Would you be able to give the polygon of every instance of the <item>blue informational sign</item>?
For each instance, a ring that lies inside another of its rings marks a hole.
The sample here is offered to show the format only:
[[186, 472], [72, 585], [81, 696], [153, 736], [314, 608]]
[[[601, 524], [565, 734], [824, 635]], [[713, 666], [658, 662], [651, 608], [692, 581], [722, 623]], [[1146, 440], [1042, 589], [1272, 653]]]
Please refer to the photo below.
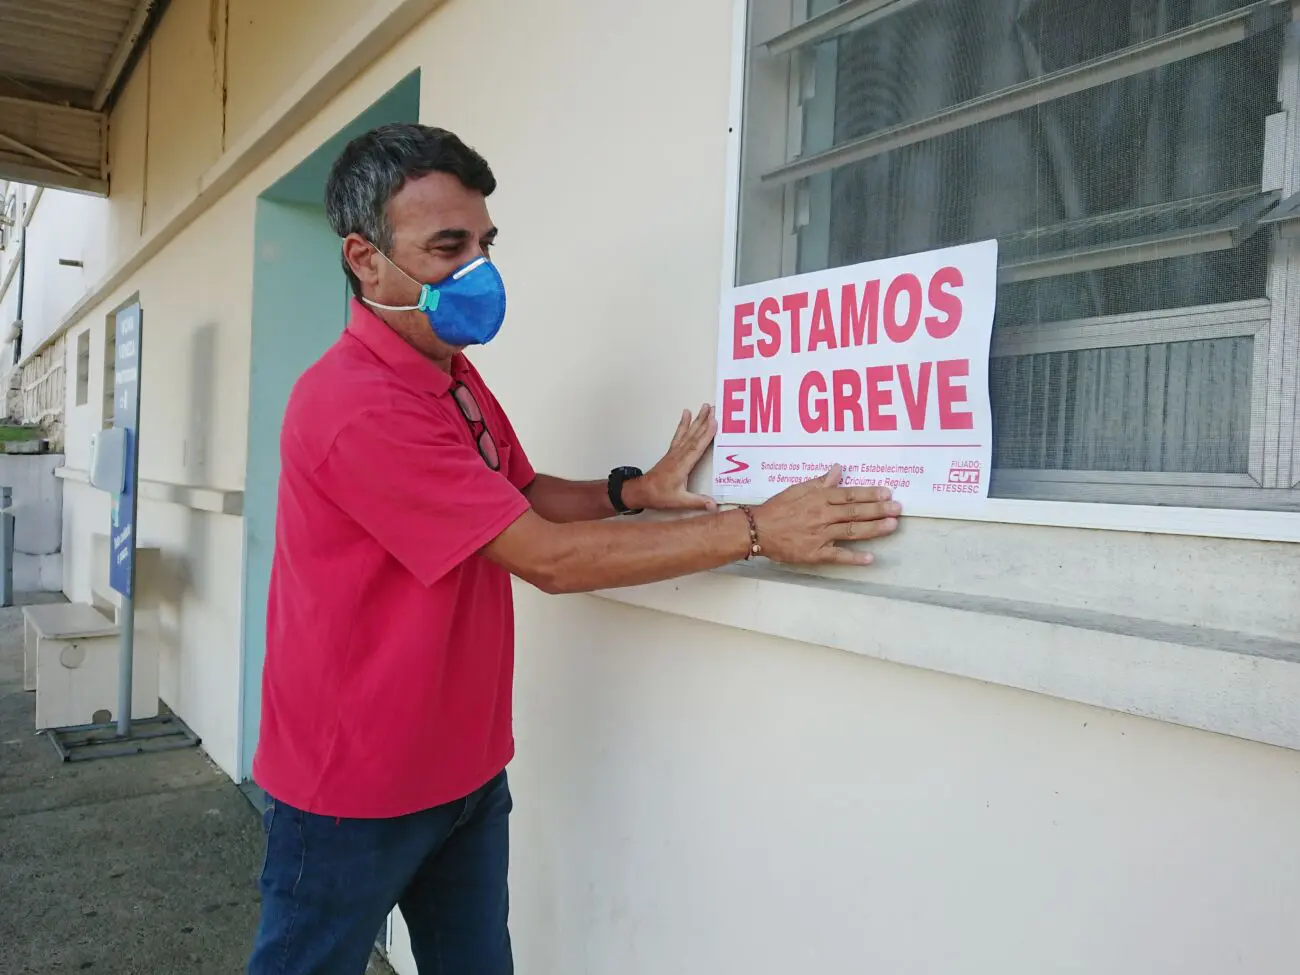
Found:
[[113, 427], [125, 429], [125, 476], [123, 491], [113, 498], [109, 581], [112, 588], [127, 598], [133, 598], [135, 566], [138, 465], [139, 388], [142, 312], [139, 302], [134, 302], [115, 313], [115, 362]]

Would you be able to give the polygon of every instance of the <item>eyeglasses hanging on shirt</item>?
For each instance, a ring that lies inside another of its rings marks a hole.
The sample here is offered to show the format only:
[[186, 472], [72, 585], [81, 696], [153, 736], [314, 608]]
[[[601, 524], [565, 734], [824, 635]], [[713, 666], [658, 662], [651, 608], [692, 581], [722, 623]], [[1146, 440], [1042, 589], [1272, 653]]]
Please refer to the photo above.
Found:
[[480, 455], [490, 469], [497, 472], [500, 468], [500, 457], [496, 442], [487, 426], [478, 403], [469, 387], [459, 381], [452, 389], [452, 397], [467, 423], [474, 438]]

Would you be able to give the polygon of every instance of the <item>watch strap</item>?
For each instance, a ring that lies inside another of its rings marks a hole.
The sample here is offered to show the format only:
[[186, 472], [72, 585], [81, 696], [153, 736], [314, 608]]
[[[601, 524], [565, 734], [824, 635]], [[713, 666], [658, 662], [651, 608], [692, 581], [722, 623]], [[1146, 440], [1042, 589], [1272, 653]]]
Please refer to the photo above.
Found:
[[624, 466], [616, 468], [610, 472], [607, 484], [608, 494], [611, 504], [616, 512], [621, 515], [632, 515], [641, 513], [642, 509], [629, 509], [623, 499], [623, 487], [626, 482], [643, 476], [643, 471], [637, 468]]

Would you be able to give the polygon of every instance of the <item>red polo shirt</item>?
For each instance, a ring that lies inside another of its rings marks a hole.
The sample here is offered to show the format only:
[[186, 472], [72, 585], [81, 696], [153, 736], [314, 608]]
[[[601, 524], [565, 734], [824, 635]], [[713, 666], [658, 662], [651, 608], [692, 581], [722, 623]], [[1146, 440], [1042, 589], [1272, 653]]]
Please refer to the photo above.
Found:
[[[522, 492], [536, 476], [506, 416], [469, 361], [458, 355], [450, 377], [411, 348], [365, 307], [353, 301], [349, 326], [335, 345], [297, 382], [283, 424], [275, 554], [270, 584], [261, 728], [253, 775], [271, 796], [312, 813], [351, 818], [393, 818], [468, 796], [500, 772], [512, 757], [513, 612], [510, 574], [477, 553], [529, 508]], [[450, 391], [458, 381], [471, 389], [502, 457], [499, 474], [488, 467]]]

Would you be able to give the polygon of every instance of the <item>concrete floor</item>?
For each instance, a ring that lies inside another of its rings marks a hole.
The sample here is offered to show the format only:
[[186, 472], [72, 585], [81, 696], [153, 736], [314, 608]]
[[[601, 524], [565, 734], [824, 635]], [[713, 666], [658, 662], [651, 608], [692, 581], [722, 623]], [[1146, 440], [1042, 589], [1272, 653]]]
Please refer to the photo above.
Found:
[[[22, 610], [0, 608], [0, 975], [74, 972], [107, 975], [229, 975], [243, 971], [258, 915], [257, 874], [261, 867], [262, 841], [259, 817], [238, 789], [198, 749], [62, 764], [47, 737], [34, 735], [34, 694], [22, 691]], [[390, 970], [375, 963], [373, 973]], [[25, 601], [49, 601], [33, 595]]]

